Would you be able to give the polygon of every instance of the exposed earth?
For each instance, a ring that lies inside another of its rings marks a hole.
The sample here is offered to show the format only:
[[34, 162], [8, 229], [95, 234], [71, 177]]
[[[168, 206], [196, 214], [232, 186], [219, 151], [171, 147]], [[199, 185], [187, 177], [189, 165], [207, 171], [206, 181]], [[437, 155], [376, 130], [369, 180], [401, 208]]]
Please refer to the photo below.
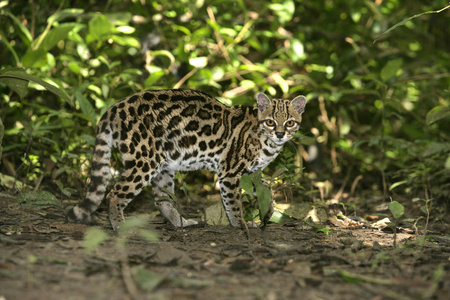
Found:
[[[63, 201], [61, 206], [46, 206], [39, 209], [25, 206], [13, 197], [2, 193], [0, 199], [0, 299], [236, 299], [450, 299], [450, 225], [444, 222], [430, 223], [426, 239], [410, 230], [398, 230], [397, 247], [393, 248], [393, 232], [364, 227], [342, 228], [327, 225], [320, 230], [299, 221], [268, 225], [265, 230], [258, 229], [242, 230], [226, 226], [204, 226], [195, 228], [175, 229], [156, 216], [144, 227], [159, 236], [159, 241], [150, 241], [137, 233], [117, 236], [111, 230], [105, 209], [98, 213], [98, 227], [66, 223], [63, 207], [72, 203]], [[110, 237], [96, 247], [94, 241], [105, 233]], [[88, 237], [84, 235], [91, 228], [101, 228]], [[137, 210], [128, 212], [127, 217], [144, 212]], [[92, 242], [90, 247], [85, 240]]]

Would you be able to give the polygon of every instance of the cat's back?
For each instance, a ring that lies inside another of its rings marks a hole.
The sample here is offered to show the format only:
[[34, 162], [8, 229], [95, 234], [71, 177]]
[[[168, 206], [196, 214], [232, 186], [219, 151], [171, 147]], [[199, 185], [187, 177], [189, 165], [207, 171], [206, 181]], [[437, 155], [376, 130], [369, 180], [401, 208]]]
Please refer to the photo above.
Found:
[[[163, 141], [183, 139], [183, 145], [192, 146], [196, 142], [203, 141], [211, 146], [214, 144], [219, 145], [223, 140], [228, 138], [242, 122], [250, 117], [252, 119], [256, 117], [255, 113], [249, 113], [254, 107], [242, 107], [238, 106], [230, 107], [220, 102], [213, 97], [203, 92], [194, 90], [171, 89], [167, 90], [153, 90], [136, 93], [114, 104], [103, 116], [98, 125], [98, 134], [107, 133], [111, 129], [113, 144], [117, 146], [123, 141], [131, 142], [136, 145], [150, 137], [155, 141], [159, 140]], [[204, 149], [204, 142], [200, 146]], [[258, 124], [253, 119], [252, 123]]]
[[155, 90], [140, 92], [132, 95], [118, 102], [108, 109], [101, 119], [102, 122], [121, 123], [130, 124], [144, 120], [148, 125], [152, 124], [156, 126], [157, 124], [166, 125], [171, 129], [183, 121], [196, 119], [200, 122], [215, 122], [234, 112], [233, 108], [225, 105], [213, 97], [203, 92], [194, 90], [172, 89], [167, 90]]

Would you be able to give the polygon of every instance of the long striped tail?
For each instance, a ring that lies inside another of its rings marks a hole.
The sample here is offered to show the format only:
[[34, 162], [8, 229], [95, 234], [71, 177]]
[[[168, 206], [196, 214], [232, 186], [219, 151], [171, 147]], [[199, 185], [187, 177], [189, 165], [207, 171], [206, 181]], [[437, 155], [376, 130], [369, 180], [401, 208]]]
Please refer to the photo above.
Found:
[[81, 202], [74, 207], [70, 207], [66, 208], [66, 217], [69, 222], [76, 223], [86, 223], [88, 224], [93, 222], [91, 215], [98, 207], [104, 198], [106, 189], [110, 175], [110, 162], [112, 142], [112, 131], [102, 117], [97, 127], [98, 131], [97, 132], [91, 167], [91, 175], [87, 195]]

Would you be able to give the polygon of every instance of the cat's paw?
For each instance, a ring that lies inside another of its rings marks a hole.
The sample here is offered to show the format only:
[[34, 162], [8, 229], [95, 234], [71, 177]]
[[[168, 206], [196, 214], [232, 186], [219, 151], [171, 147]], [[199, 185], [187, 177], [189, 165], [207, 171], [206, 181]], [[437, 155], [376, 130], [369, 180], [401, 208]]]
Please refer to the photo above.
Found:
[[183, 227], [195, 226], [199, 224], [198, 222], [192, 219], [183, 219], [185, 218], [182, 219]]
[[259, 228], [259, 225], [256, 223], [251, 221], [247, 221], [246, 223], [248, 228], [250, 229], [253, 228]]
[[95, 223], [95, 221], [92, 215], [79, 208], [78, 206], [68, 206], [70, 207], [66, 207], [65, 211], [66, 219], [69, 223], [78, 223], [90, 225], [94, 223]]
[[168, 220], [174, 227], [181, 228], [187, 227], [194, 226], [198, 225], [198, 222], [192, 219], [178, 218], [175, 220]]

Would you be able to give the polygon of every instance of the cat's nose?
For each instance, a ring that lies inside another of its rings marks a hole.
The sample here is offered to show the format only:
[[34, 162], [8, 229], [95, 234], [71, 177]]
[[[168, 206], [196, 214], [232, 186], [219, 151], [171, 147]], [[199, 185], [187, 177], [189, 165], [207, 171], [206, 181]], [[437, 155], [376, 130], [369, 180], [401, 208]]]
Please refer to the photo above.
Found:
[[277, 138], [281, 138], [280, 139], [284, 137], [285, 133], [283, 132], [275, 132]]

